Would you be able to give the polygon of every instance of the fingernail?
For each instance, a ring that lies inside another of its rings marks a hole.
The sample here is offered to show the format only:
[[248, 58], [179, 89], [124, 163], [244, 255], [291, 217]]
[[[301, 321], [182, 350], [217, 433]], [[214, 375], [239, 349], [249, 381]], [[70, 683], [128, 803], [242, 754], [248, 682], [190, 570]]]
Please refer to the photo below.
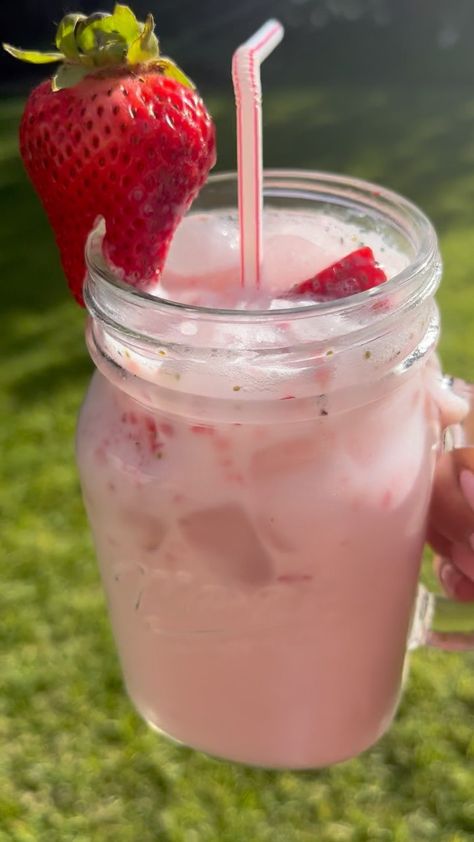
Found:
[[463, 543], [456, 543], [451, 546], [450, 557], [453, 565], [466, 577], [474, 583], [474, 553], [472, 548], [470, 549]]
[[470, 507], [474, 512], [474, 473], [467, 469], [463, 469], [460, 474], [459, 480], [461, 488], [466, 499]]
[[[463, 469], [460, 474], [460, 485], [466, 500], [473, 511], [474, 511], [474, 473], [467, 469]], [[474, 551], [474, 532], [468, 538], [471, 547]]]
[[462, 574], [454, 567], [450, 561], [443, 561], [439, 571], [439, 577], [443, 586], [448, 594], [455, 597], [457, 588], [464, 578]]

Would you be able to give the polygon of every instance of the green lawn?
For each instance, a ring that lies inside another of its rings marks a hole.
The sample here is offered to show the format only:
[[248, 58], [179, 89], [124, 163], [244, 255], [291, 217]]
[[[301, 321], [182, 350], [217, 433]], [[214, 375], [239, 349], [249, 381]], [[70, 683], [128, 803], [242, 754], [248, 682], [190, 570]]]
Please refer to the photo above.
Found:
[[[16, 133], [20, 103], [6, 100], [0, 110], [0, 262], [2, 289], [0, 436], [2, 539], [1, 568], [0, 773], [0, 842], [307, 842], [467, 842], [474, 839], [474, 657], [416, 652], [408, 685], [395, 725], [378, 746], [360, 758], [326, 771], [300, 774], [257, 771], [215, 761], [156, 737], [136, 716], [123, 692], [91, 544], [81, 503], [73, 455], [74, 420], [91, 370], [82, 341], [83, 314], [67, 295], [50, 233], [16, 156]], [[444, 322], [442, 352], [446, 369], [474, 378], [474, 96], [469, 91], [323, 88], [267, 96], [265, 110], [267, 165], [305, 166], [343, 171], [379, 180], [405, 193], [428, 210], [440, 232], [447, 273], [440, 297]], [[231, 167], [234, 153], [228, 100], [210, 97], [220, 129], [220, 168]]]

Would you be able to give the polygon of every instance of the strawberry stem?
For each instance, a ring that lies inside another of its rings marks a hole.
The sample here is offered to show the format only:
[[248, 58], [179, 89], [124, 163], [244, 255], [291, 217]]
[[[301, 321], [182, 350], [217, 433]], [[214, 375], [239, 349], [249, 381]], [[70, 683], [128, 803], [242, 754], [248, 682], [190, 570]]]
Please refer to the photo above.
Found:
[[55, 42], [58, 52], [43, 52], [19, 49], [8, 44], [3, 44], [4, 49], [14, 57], [27, 62], [38, 64], [53, 62], [63, 63], [51, 81], [53, 90], [73, 86], [85, 76], [105, 67], [129, 66], [154, 64], [162, 74], [173, 78], [190, 87], [194, 87], [192, 83], [171, 59], [161, 56], [158, 39], [154, 32], [154, 20], [152, 15], [148, 14], [145, 22], [140, 22], [128, 6], [117, 3], [112, 13], [95, 13], [88, 16], [78, 13], [65, 14], [58, 27]]

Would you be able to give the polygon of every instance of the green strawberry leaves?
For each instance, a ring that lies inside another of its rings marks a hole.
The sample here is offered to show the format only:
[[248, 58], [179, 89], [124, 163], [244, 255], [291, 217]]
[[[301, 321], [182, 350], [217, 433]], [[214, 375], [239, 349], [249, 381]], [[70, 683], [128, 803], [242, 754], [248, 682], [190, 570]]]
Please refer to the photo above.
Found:
[[[123, 60], [127, 54], [128, 47], [139, 38], [141, 33], [144, 28], [144, 24], [140, 24], [129, 7], [117, 4], [112, 14], [97, 13], [77, 22], [75, 30], [75, 38], [77, 47], [81, 54], [91, 56], [97, 65], [103, 65], [109, 63], [116, 63], [113, 58], [118, 55]], [[111, 60], [106, 57], [110, 56]]]
[[84, 66], [80, 64], [73, 64], [65, 61], [60, 67], [52, 79], [52, 91], [58, 91], [62, 89], [72, 87], [84, 79], [90, 72], [90, 68]]
[[45, 64], [59, 61], [63, 59], [62, 53], [52, 52], [44, 52], [20, 49], [6, 43], [2, 45], [6, 51], [14, 57], [21, 60], [36, 64]]
[[45, 52], [22, 50], [7, 44], [3, 44], [4, 49], [17, 59], [37, 64], [53, 62], [63, 62], [52, 81], [52, 90], [58, 90], [75, 85], [88, 74], [99, 68], [124, 65], [131, 66], [153, 64], [165, 75], [189, 87], [194, 87], [192, 83], [174, 62], [167, 58], [160, 56], [159, 42], [154, 32], [154, 18], [149, 13], [144, 23], [138, 21], [131, 8], [117, 2], [111, 14], [99, 12], [88, 16], [78, 13], [65, 14], [58, 27], [55, 42], [58, 52]]
[[76, 42], [75, 31], [79, 22], [86, 19], [86, 15], [75, 13], [65, 15], [58, 27], [55, 41], [57, 49], [68, 59], [72, 61], [80, 61], [80, 56]]
[[185, 86], [193, 89], [196, 87], [192, 81], [172, 60], [167, 57], [163, 57], [158, 60], [157, 65], [165, 77], [171, 78]]
[[154, 20], [152, 15], [148, 13], [145, 23], [135, 39], [131, 42], [128, 48], [127, 57], [128, 63], [133, 64], [137, 64], [145, 62], [151, 59], [155, 59], [159, 57], [159, 43], [154, 31]]
[[138, 21], [129, 7], [117, 3], [112, 14], [95, 13], [77, 24], [77, 40], [79, 48], [86, 53], [94, 48], [97, 35], [103, 35], [112, 36], [108, 40], [120, 43], [125, 47], [139, 37], [144, 25]]

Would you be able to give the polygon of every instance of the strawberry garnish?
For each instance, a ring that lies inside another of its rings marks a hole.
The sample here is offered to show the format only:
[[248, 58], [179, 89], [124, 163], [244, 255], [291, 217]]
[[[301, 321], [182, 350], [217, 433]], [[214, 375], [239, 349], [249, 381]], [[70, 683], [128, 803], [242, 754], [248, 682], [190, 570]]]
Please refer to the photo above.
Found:
[[333, 300], [356, 294], [381, 284], [387, 280], [385, 273], [376, 262], [372, 249], [368, 247], [363, 247], [350, 253], [340, 260], [319, 272], [311, 278], [295, 285], [285, 296], [285, 298], [309, 298], [319, 301]]
[[37, 53], [3, 45], [15, 57], [35, 63], [63, 62], [52, 81], [44, 82], [32, 92], [26, 104], [20, 127], [20, 150], [26, 170], [44, 206], [55, 235], [70, 288], [80, 304], [85, 274], [84, 248], [87, 236], [99, 216], [105, 218], [104, 254], [126, 282], [145, 287], [158, 281], [175, 229], [199, 191], [215, 161], [215, 130], [205, 105], [184, 73], [168, 58], [161, 56], [151, 14], [141, 24], [127, 6], [117, 4], [112, 14], [67, 14], [58, 27], [56, 39], [57, 52]]

